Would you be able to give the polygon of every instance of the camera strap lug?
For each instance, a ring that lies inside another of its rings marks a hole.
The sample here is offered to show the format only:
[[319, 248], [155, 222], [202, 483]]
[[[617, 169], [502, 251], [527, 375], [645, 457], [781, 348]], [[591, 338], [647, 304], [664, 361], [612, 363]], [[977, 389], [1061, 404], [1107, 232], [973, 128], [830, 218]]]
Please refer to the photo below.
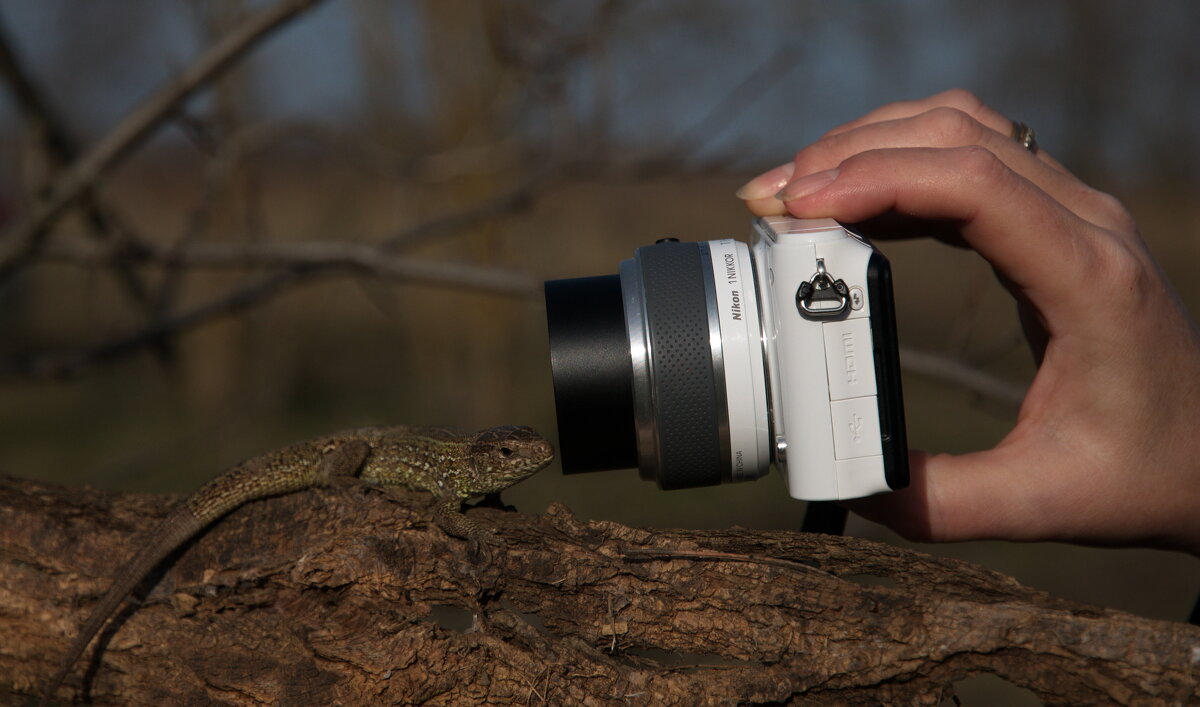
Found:
[[839, 318], [845, 315], [851, 307], [850, 290], [843, 280], [834, 278], [827, 272], [823, 258], [817, 258], [816, 263], [817, 270], [809, 281], [802, 282], [796, 294], [796, 301], [802, 315], [813, 319]]

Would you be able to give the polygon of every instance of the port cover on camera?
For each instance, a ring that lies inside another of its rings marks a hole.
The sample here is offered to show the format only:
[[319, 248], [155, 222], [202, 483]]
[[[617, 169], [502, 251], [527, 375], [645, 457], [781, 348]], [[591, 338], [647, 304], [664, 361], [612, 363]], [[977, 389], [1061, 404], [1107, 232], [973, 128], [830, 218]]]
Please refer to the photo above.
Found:
[[830, 400], [841, 400], [876, 395], [877, 390], [870, 319], [856, 318], [822, 324]]
[[877, 400], [873, 397], [866, 397], [833, 402], [830, 405], [833, 429], [835, 459], [842, 460], [881, 455], [882, 451], [881, 446]]

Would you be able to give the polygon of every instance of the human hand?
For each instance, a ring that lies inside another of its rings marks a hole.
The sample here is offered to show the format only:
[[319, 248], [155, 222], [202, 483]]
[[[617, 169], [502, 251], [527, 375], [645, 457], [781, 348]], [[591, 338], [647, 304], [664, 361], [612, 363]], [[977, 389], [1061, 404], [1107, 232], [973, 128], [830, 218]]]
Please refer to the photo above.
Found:
[[908, 489], [847, 503], [855, 511], [917, 541], [951, 541], [977, 539], [1056, 540], [1091, 544], [1156, 546], [1200, 553], [1200, 372], [1200, 334], [1143, 241], [1131, 216], [1118, 201], [1083, 184], [1043, 151], [1031, 152], [1011, 137], [1011, 122], [965, 91], [951, 91], [922, 100], [887, 105], [832, 131], [797, 154], [794, 160], [753, 179], [737, 192], [754, 214], [829, 217], [848, 223], [869, 223], [873, 238], [926, 234], [972, 247], [992, 265], [1021, 308], [1023, 324], [1039, 365], [1012, 430], [994, 449], [961, 455], [911, 453], [912, 484]]

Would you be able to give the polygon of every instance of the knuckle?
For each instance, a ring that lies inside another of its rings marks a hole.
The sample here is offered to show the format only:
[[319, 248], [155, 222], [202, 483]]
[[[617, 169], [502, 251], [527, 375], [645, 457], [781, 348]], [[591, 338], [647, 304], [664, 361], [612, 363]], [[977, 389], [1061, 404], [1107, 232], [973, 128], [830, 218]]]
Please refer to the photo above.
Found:
[[841, 153], [844, 149], [844, 139], [838, 135], [824, 137], [800, 150], [794, 155], [795, 175], [799, 176], [809, 174], [836, 166], [846, 156]]
[[1105, 282], [1107, 291], [1132, 306], [1140, 306], [1144, 296], [1150, 293], [1155, 276], [1147, 262], [1122, 240], [1110, 237], [1096, 239], [1093, 255], [1094, 272], [1100, 276], [1099, 281]]
[[1126, 234], [1137, 231], [1136, 222], [1129, 211], [1120, 200], [1109, 194], [1088, 187], [1086, 197], [1105, 221], [1104, 226]]
[[958, 108], [942, 106], [927, 111], [921, 118], [927, 129], [935, 138], [939, 144], [948, 145], [960, 145], [973, 144], [979, 142], [982, 135], [983, 127], [978, 121], [969, 114]]
[[964, 177], [980, 183], [995, 185], [1011, 177], [1011, 171], [1003, 161], [988, 149], [978, 145], [963, 146], [954, 150], [958, 170]]
[[[815, 160], [815, 153], [822, 148], [817, 147], [827, 138], [822, 138], [816, 142], [812, 143], [797, 151], [792, 157], [793, 169], [793, 176], [788, 179], [798, 178], [813, 171], [811, 166]], [[772, 208], [776, 204], [769, 204], [768, 208]], [[778, 201], [774, 199], [770, 201]]]
[[970, 91], [962, 88], [952, 88], [942, 93], [937, 96], [941, 103], [947, 106], [955, 108], [969, 115], [973, 115], [977, 114], [987, 106], [980, 98]]

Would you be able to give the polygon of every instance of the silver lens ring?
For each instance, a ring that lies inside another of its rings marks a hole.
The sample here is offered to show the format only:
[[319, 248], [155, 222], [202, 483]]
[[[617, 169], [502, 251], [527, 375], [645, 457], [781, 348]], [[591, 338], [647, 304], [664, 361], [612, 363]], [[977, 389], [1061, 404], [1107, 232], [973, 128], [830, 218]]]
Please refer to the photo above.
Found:
[[763, 348], [764, 344], [754, 260], [746, 244], [731, 239], [706, 242], [709, 266], [715, 286], [714, 298], [708, 312], [719, 321], [714, 348], [720, 348], [720, 388], [724, 391], [723, 420], [724, 449], [731, 462], [731, 481], [754, 479], [766, 474], [769, 468], [771, 431], [767, 373]]
[[620, 265], [619, 272], [632, 369], [634, 419], [638, 453], [638, 467], [642, 478], [654, 479], [661, 465], [657, 440], [657, 426], [654, 413], [652, 373], [651, 363], [652, 357], [650, 337], [646, 326], [645, 295], [640, 262], [637, 258], [623, 261]]

